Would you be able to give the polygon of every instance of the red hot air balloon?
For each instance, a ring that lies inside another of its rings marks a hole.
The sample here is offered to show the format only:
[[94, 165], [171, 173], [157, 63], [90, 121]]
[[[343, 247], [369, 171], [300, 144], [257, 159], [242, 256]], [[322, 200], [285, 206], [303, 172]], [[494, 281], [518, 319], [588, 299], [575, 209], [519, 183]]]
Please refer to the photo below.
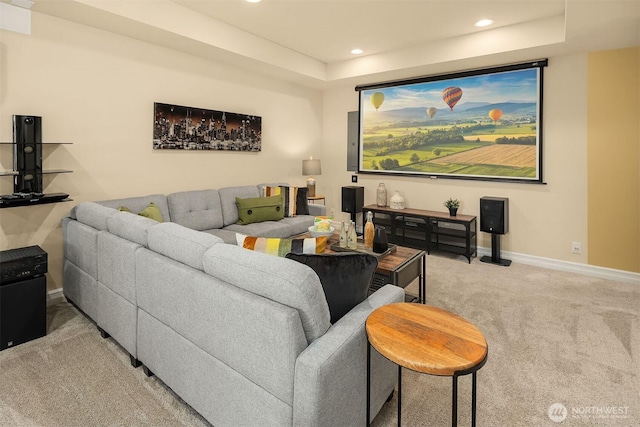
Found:
[[444, 89], [442, 93], [442, 98], [449, 107], [452, 112], [453, 108], [461, 98], [463, 93], [461, 88], [457, 87], [449, 87]]

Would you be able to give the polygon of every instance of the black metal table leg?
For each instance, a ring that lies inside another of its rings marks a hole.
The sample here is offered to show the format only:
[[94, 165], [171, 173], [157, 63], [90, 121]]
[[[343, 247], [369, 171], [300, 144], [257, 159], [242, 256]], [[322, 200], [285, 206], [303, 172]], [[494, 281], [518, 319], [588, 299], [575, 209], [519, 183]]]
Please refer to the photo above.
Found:
[[453, 381], [452, 402], [452, 426], [455, 427], [457, 426], [457, 375], [453, 374]]
[[401, 425], [401, 410], [402, 404], [401, 406], [402, 401], [401, 396], [402, 398], [402, 366], [398, 365], [398, 427], [402, 426]]
[[424, 255], [422, 258], [422, 275], [420, 281], [421, 281], [422, 295], [422, 303], [426, 305], [426, 258]]
[[366, 426], [368, 427], [370, 424], [370, 376], [371, 354], [371, 345], [367, 340], [367, 379], [366, 384], [367, 388], [366, 393]]
[[477, 372], [473, 372], [472, 377], [472, 427], [476, 427], [476, 376]]

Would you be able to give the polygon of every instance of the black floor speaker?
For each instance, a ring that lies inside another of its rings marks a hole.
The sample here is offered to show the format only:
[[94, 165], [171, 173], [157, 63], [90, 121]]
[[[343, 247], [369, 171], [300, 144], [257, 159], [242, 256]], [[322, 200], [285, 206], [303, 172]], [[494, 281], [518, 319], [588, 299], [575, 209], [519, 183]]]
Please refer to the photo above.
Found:
[[13, 115], [14, 161], [14, 168], [19, 174], [15, 176], [14, 187], [14, 192], [19, 192], [32, 193], [30, 192], [42, 193], [43, 189], [42, 178], [42, 117], [34, 116]]
[[0, 351], [46, 335], [46, 277], [44, 275], [6, 284], [0, 282]]
[[502, 234], [507, 233], [509, 228], [508, 211], [508, 198], [494, 197], [482, 197], [480, 200], [480, 231], [491, 233], [492, 243], [492, 256], [482, 256], [480, 262], [490, 263], [503, 266], [507, 266], [511, 265], [511, 260], [501, 258], [500, 238]]

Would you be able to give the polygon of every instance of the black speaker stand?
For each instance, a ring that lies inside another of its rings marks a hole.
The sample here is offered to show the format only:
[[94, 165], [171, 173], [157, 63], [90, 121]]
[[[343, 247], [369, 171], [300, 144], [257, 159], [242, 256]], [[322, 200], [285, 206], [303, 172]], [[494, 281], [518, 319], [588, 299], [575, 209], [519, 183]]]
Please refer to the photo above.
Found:
[[483, 256], [480, 260], [481, 262], [490, 263], [503, 266], [510, 266], [512, 262], [511, 260], [503, 259], [500, 256], [500, 235], [492, 232], [492, 256]]

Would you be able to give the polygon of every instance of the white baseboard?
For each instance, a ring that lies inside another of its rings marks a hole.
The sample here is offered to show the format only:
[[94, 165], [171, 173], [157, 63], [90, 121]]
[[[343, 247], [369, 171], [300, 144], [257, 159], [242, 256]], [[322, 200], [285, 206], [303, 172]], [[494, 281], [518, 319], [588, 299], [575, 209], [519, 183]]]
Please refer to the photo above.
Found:
[[63, 289], [62, 288], [58, 288], [47, 292], [47, 305], [54, 304], [65, 298], [63, 293]]
[[[548, 258], [506, 251], [501, 251], [500, 256], [513, 261], [528, 265], [562, 271], [575, 273], [593, 277], [616, 281], [632, 284], [640, 286], [640, 273], [636, 273], [627, 271], [608, 268]], [[478, 257], [486, 255], [491, 256], [491, 248], [478, 247]]]

